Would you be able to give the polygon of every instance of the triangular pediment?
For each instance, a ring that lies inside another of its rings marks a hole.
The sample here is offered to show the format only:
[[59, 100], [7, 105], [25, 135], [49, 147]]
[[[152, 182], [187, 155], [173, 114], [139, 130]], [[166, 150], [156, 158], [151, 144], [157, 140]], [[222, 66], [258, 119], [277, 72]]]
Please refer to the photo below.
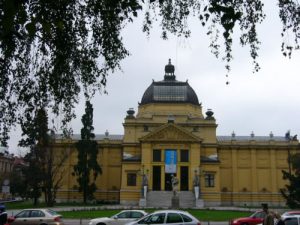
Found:
[[185, 130], [185, 129], [178, 126], [170, 123], [171, 124], [166, 124], [162, 126], [150, 133], [141, 138], [140, 137], [140, 141], [145, 142], [161, 142], [165, 141], [172, 142], [200, 142], [203, 140], [202, 139]]

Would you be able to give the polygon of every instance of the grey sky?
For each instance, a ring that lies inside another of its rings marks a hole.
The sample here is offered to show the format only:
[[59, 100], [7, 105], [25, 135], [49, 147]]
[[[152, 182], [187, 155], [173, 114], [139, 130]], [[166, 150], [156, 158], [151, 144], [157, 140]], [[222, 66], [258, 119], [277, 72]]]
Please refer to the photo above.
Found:
[[[122, 70], [109, 76], [107, 86], [108, 95], [98, 95], [93, 99], [94, 109], [94, 121], [95, 133], [102, 134], [107, 130], [112, 134], [123, 134], [123, 124], [127, 109], [132, 107], [137, 111], [138, 103], [147, 87], [151, 84], [152, 80], [163, 80], [164, 68], [170, 57], [175, 67], [175, 73], [177, 80], [188, 81], [197, 94], [203, 108], [203, 113], [209, 108], [213, 109], [218, 126], [217, 135], [231, 135], [233, 130], [238, 135], [249, 135], [252, 131], [257, 135], [269, 135], [270, 131], [277, 135], [284, 135], [287, 130], [291, 130], [291, 134], [300, 134], [300, 123], [298, 117], [300, 113], [300, 94], [299, 90], [300, 84], [299, 68], [300, 52], [295, 50], [291, 59], [284, 58], [280, 50], [281, 42], [281, 23], [275, 10], [272, 1], [266, 1], [266, 8], [267, 18], [258, 28], [259, 39], [262, 43], [260, 47], [258, 60], [262, 68], [258, 73], [252, 74], [253, 65], [249, 54], [249, 49], [240, 47], [238, 38], [234, 39], [232, 70], [229, 76], [230, 85], [226, 85], [224, 62], [220, 59], [216, 59], [208, 50], [209, 38], [205, 35], [206, 31], [198, 21], [191, 21], [192, 38], [187, 39], [172, 37], [166, 41], [160, 39], [160, 31], [157, 25], [152, 29], [149, 39], [141, 30], [142, 22], [138, 21], [128, 26], [123, 32], [124, 42], [131, 55], [122, 62]], [[84, 110], [84, 98], [76, 109], [77, 119], [71, 123], [75, 133], [79, 133], [82, 125], [80, 120]], [[19, 132], [13, 132], [10, 144], [10, 151], [15, 152]]]

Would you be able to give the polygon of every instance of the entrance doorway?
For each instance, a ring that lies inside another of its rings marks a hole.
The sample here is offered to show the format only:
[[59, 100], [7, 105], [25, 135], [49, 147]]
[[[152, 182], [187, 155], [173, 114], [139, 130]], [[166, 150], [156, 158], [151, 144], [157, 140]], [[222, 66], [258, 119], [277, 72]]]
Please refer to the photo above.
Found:
[[189, 184], [188, 186], [189, 178], [189, 173], [188, 166], [181, 166], [180, 169], [180, 190], [183, 191], [188, 191], [189, 189]]
[[[165, 190], [168, 191], [172, 191], [172, 178], [172, 173], [165, 173]], [[175, 177], [176, 175], [177, 174], [173, 174]]]
[[153, 191], [160, 191], [161, 189], [161, 166], [153, 166], [153, 178], [152, 176], [153, 184], [153, 188], [152, 186]]

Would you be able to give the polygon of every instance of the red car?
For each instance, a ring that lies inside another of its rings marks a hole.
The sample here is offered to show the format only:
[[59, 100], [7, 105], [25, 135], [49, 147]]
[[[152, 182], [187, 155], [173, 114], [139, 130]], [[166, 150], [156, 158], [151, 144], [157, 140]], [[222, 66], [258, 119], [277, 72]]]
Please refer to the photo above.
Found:
[[265, 213], [264, 211], [257, 211], [248, 217], [240, 218], [239, 218], [232, 220], [230, 224], [233, 225], [254, 225], [262, 223], [266, 214]]

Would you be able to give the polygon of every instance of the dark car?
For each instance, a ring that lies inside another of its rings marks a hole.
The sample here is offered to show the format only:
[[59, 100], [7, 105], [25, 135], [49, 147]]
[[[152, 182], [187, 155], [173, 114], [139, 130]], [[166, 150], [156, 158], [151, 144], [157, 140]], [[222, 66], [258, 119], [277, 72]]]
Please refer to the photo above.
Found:
[[300, 216], [298, 215], [293, 215], [295, 216], [291, 216], [287, 217], [283, 220], [285, 224], [286, 225], [300, 225]]
[[232, 220], [230, 224], [233, 225], [256, 225], [262, 223], [266, 214], [265, 213], [264, 211], [258, 211], [247, 217], [239, 218]]

